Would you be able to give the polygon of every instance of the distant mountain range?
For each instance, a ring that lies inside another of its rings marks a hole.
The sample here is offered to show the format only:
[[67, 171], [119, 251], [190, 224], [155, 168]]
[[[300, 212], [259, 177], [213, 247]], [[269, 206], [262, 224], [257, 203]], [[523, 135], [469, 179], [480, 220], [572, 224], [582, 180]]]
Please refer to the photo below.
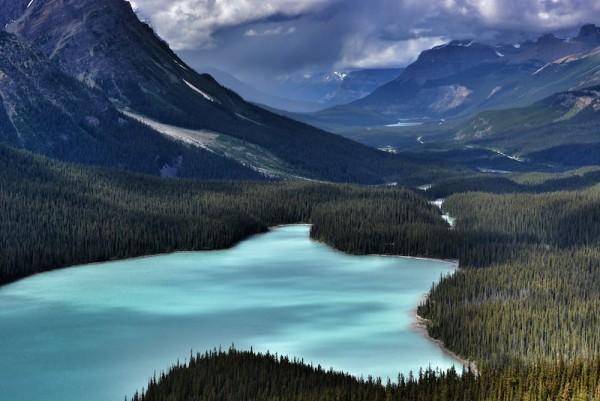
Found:
[[313, 112], [323, 109], [323, 105], [316, 102], [297, 100], [275, 95], [244, 82], [228, 72], [212, 67], [201, 67], [197, 69], [204, 73], [210, 74], [221, 85], [237, 93], [247, 101], [269, 108], [297, 112]]
[[421, 168], [413, 162], [359, 144], [267, 111], [248, 102], [207, 75], [198, 74], [182, 61], [150, 27], [138, 19], [128, 2], [121, 0], [48, 0], [44, 1], [16, 0], [12, 1], [0, 0], [0, 14], [6, 30], [0, 38], [3, 54], [0, 84], [0, 109], [0, 141], [64, 160], [102, 165], [168, 176], [207, 178], [237, 178], [252, 179], [301, 177], [307, 179], [349, 182], [376, 183], [406, 179]]
[[308, 74], [297, 74], [279, 78], [274, 82], [273, 90], [277, 93], [287, 97], [317, 104], [320, 110], [333, 106], [352, 102], [367, 96], [379, 87], [397, 78], [404, 70], [397, 68], [387, 69], [368, 69], [348, 71], [339, 71]]
[[501, 149], [523, 159], [532, 159], [537, 162], [545, 162], [555, 164], [586, 165], [600, 164], [600, 85], [584, 89], [557, 93], [528, 107], [482, 112], [461, 125], [451, 139], [458, 142], [481, 147]]
[[[221, 70], [211, 70], [218, 80], [207, 74], [199, 74], [177, 56], [149, 26], [138, 19], [129, 2], [122, 0], [0, 0], [0, 20], [5, 28], [0, 37], [0, 142], [66, 161], [111, 167], [170, 177], [213, 179], [299, 179], [378, 184], [393, 182], [412, 183], [456, 168], [455, 160], [439, 150], [475, 147], [495, 155], [515, 155], [542, 165], [558, 165], [562, 154], [566, 164], [595, 163], [598, 158], [589, 150], [599, 146], [596, 97], [600, 83], [600, 27], [585, 25], [574, 38], [561, 39], [549, 34], [527, 43], [490, 45], [469, 41], [453, 41], [426, 51], [406, 69], [359, 70], [282, 78], [281, 87], [297, 94], [296, 99], [275, 96], [247, 85]], [[353, 138], [362, 138], [376, 131], [378, 140], [363, 140], [384, 152], [310, 126], [342, 131], [354, 126]], [[273, 104], [292, 109], [337, 102], [350, 102], [314, 113], [294, 113], [279, 111]], [[413, 135], [402, 126], [408, 118], [424, 124]], [[430, 156], [414, 156], [421, 149], [437, 148]], [[401, 139], [396, 134], [404, 129], [410, 133]], [[408, 143], [409, 155], [397, 147]], [[385, 139], [393, 137], [392, 146]]]
[[316, 113], [297, 117], [314, 124], [329, 128], [336, 125], [372, 125], [390, 123], [403, 119], [413, 119], [418, 120], [460, 118], [485, 110], [528, 105], [560, 91], [585, 88], [600, 83], [598, 67], [600, 40], [600, 29], [593, 24], [581, 27], [579, 34], [573, 38], [561, 39], [551, 34], [545, 35], [536, 40], [517, 44], [501, 44], [494, 46], [467, 40], [450, 42], [425, 51], [394, 80], [381, 86], [371, 94], [359, 100]]
[[337, 105], [344, 104], [358, 100], [370, 94], [379, 87], [397, 78], [403, 70], [399, 68], [354, 70], [346, 72], [339, 71], [308, 74], [297, 74], [275, 78], [266, 85], [266, 89], [258, 89], [254, 86], [242, 81], [228, 73], [213, 67], [200, 67], [201, 71], [211, 74], [219, 83], [241, 95], [245, 100], [286, 112], [316, 112]]

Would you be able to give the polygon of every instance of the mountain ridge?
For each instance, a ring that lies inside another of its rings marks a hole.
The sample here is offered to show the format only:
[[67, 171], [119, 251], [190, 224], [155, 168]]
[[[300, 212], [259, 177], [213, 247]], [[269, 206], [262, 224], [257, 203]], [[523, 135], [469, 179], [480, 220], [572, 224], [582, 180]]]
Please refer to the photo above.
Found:
[[[195, 132], [209, 131], [224, 138], [233, 138], [236, 146], [251, 157], [270, 154], [285, 164], [284, 173], [308, 179], [348, 182], [378, 183], [405, 178], [412, 175], [416, 168], [415, 164], [270, 112], [245, 101], [237, 94], [222, 86], [209, 75], [197, 73], [180, 59], [148, 25], [140, 21], [129, 3], [123, 0], [48, 0], [44, 2], [33, 1], [6, 29], [40, 51], [66, 75], [76, 79], [89, 90], [101, 92], [118, 110], [133, 112], [137, 115], [168, 126]], [[146, 129], [152, 130], [187, 152], [201, 153], [207, 158], [223, 158], [232, 154], [216, 154], [213, 149], [203, 149], [195, 140], [190, 143], [145, 125]], [[249, 167], [244, 160], [232, 158], [229, 162], [235, 162], [245, 176], [256, 177], [255, 166]], [[174, 157], [164, 166], [177, 167], [179, 157]]]
[[600, 47], [600, 28], [590, 24], [581, 27], [578, 35], [572, 38], [561, 39], [551, 34], [542, 35], [538, 40], [511, 45], [504, 44], [494, 45], [484, 44], [469, 40], [455, 40], [422, 52], [416, 61], [408, 66], [398, 78], [378, 88], [371, 94], [354, 102], [298, 117], [303, 120], [326, 128], [335, 123], [350, 126], [355, 124], [357, 113], [374, 116], [365, 120], [364, 125], [393, 123], [401, 119], [438, 119], [461, 118], [485, 109], [524, 106], [539, 100], [556, 92], [593, 85], [600, 81], [600, 76], [593, 70], [588, 71], [587, 75], [581, 74], [569, 80], [570, 71], [556, 71], [552, 77], [538, 76], [537, 72], [563, 59], [591, 53]]

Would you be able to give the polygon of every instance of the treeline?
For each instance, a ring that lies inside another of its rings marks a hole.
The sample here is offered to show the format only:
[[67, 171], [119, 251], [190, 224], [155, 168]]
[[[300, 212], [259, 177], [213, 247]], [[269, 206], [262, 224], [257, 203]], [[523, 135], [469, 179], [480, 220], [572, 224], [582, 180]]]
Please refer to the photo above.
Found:
[[513, 241], [549, 247], [565, 247], [600, 244], [600, 186], [577, 192], [554, 192], [537, 195], [529, 194], [514, 194], [498, 195], [479, 193], [458, 194], [451, 197], [443, 204], [444, 209], [457, 219], [457, 230], [481, 233], [492, 232], [499, 235], [509, 236]]
[[399, 376], [397, 382], [384, 382], [375, 378], [356, 378], [349, 375], [306, 364], [301, 361], [268, 354], [264, 355], [230, 349], [228, 352], [217, 351], [196, 355], [186, 364], [177, 364], [168, 373], [152, 379], [146, 390], [133, 396], [131, 401], [295, 401], [324, 401], [341, 400], [364, 401], [543, 401], [554, 400], [600, 401], [600, 360], [596, 359], [587, 363], [578, 362], [566, 363], [519, 365], [509, 368], [483, 370], [478, 376], [470, 371], [457, 372], [453, 369], [446, 372], [423, 370], [407, 377]]
[[332, 202], [355, 202], [374, 205], [392, 204], [403, 210], [394, 223], [434, 222], [436, 212], [424, 199], [410, 191], [398, 188], [366, 187], [300, 182], [277, 183], [209, 182], [166, 180], [116, 171], [76, 167], [0, 146], [0, 283], [5, 283], [37, 272], [73, 265], [181, 250], [204, 250], [228, 247], [250, 235], [266, 231], [269, 226], [288, 223], [311, 222], [314, 209]]
[[586, 167], [579, 169], [556, 173], [537, 173], [507, 174], [502, 176], [485, 174], [465, 175], [458, 177], [452, 177], [439, 181], [426, 193], [431, 199], [446, 198], [453, 194], [472, 192], [482, 192], [499, 194], [516, 193], [531, 193], [535, 194], [559, 191], [567, 191], [582, 190], [600, 183], [600, 167]]
[[[461, 261], [463, 269], [451, 277], [446, 278], [433, 288], [428, 299], [419, 309], [419, 314], [430, 321], [428, 329], [432, 336], [441, 340], [452, 350], [480, 364], [507, 366], [516, 360], [521, 361], [590, 358], [600, 355], [600, 319], [597, 313], [600, 307], [600, 187], [594, 187], [585, 191], [550, 193], [537, 195], [525, 194], [500, 195], [473, 193], [454, 195], [446, 201], [443, 208], [458, 218], [454, 235], [479, 239]], [[478, 266], [488, 266], [484, 269], [472, 268]]]
[[574, 250], [554, 251], [527, 251], [518, 261], [482, 269], [462, 270], [434, 286], [428, 298], [418, 309], [419, 314], [430, 321], [428, 328], [430, 335], [443, 341], [448, 348], [481, 365], [508, 366], [517, 361], [521, 361], [590, 358], [600, 356], [600, 248], [583, 248]]
[[449, 227], [441, 218], [439, 210], [432, 206], [415, 208], [421, 198], [412, 192], [402, 191], [400, 196], [388, 196], [375, 199], [356, 199], [325, 203], [316, 208], [311, 219], [312, 223], [311, 236], [338, 249], [351, 254], [388, 254], [435, 257], [444, 257], [450, 254], [450, 250], [446, 250], [447, 241], [437, 241], [448, 235]]
[[[600, 289], [600, 187], [574, 192], [492, 194], [463, 192], [449, 197], [442, 208], [458, 219], [453, 230], [441, 219], [439, 210], [413, 191], [391, 187], [364, 187], [302, 182], [273, 183], [207, 182], [165, 180], [134, 174], [68, 165], [0, 146], [0, 284], [42, 271], [72, 265], [180, 250], [202, 250], [228, 247], [254, 233], [264, 232], [271, 225], [304, 222], [313, 223], [312, 237], [352, 254], [379, 253], [459, 259], [463, 269], [434, 287], [428, 300], [419, 309], [419, 314], [430, 321], [429, 332], [459, 354], [477, 362], [482, 375], [427, 372], [418, 383], [405, 377], [396, 388], [346, 377], [334, 386], [321, 386], [305, 380], [300, 366], [294, 375], [282, 375], [264, 387], [245, 387], [245, 363], [223, 363], [234, 357], [255, 359], [242, 353], [210, 355], [197, 360], [206, 367], [206, 382], [213, 368], [215, 383], [226, 377], [228, 392], [188, 398], [197, 399], [352, 399], [365, 386], [371, 386], [364, 399], [450, 400], [468, 393], [471, 400], [591, 400], [598, 374]], [[196, 372], [179, 366], [171, 374], [152, 383], [145, 397], [160, 397], [168, 390], [175, 394], [172, 398], [144, 398], [148, 400], [176, 400]], [[557, 178], [533, 177], [518, 185], [542, 185]], [[316, 372], [319, 382], [328, 373]], [[582, 375], [592, 380], [583, 383]], [[555, 362], [565, 359], [569, 364]]]

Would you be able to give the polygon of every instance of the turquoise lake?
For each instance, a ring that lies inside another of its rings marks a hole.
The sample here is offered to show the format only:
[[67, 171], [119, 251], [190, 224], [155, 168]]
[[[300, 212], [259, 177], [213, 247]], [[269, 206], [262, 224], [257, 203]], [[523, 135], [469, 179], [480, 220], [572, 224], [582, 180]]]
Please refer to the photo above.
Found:
[[446, 368], [453, 366], [453, 360], [414, 328], [414, 309], [422, 297], [440, 277], [453, 271], [454, 266], [447, 262], [391, 257], [345, 255], [309, 239], [309, 226], [279, 227], [266, 234], [252, 237], [229, 250], [181, 253], [69, 268], [31, 277], [0, 289], [0, 401], [120, 401], [144, 386], [152, 375], [166, 369], [179, 358], [182, 362], [190, 353], [232, 344], [241, 349], [251, 348], [299, 357], [307, 361], [355, 374], [396, 378], [398, 374], [428, 366]]

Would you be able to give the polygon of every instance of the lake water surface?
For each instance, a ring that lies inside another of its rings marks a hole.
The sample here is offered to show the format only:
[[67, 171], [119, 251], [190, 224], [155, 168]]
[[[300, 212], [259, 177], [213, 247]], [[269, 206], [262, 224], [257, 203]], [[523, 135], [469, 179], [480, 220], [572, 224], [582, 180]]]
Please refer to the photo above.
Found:
[[454, 363], [441, 349], [414, 330], [414, 308], [433, 283], [453, 269], [453, 265], [443, 262], [390, 257], [344, 255], [309, 239], [309, 226], [285, 226], [249, 239], [231, 249], [222, 251], [181, 253], [71, 268], [34, 276], [0, 289], [0, 401], [120, 401], [145, 385], [152, 374], [165, 369], [179, 358], [183, 361], [191, 352], [235, 344], [237, 348], [255, 348], [303, 358], [307, 361], [365, 376], [370, 375], [395, 378], [398, 373], [429, 366], [448, 368]]

